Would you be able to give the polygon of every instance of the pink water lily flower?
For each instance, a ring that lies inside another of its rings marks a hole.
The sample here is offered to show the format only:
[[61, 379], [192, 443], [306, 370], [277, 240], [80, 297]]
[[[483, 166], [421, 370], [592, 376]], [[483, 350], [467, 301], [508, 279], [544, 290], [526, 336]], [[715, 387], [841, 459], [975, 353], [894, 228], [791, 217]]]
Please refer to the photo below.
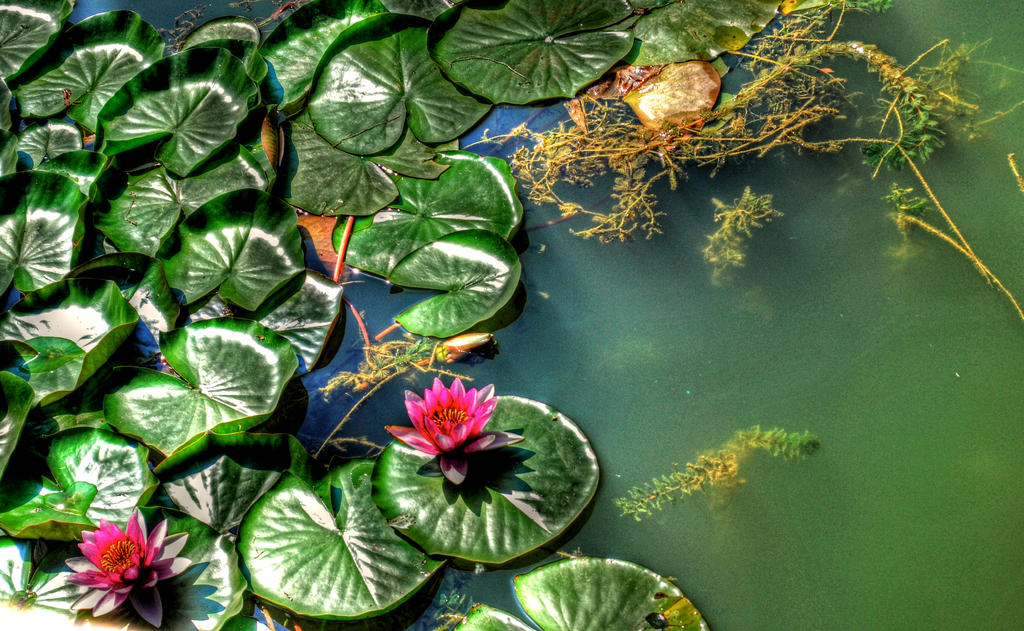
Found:
[[495, 449], [523, 441], [523, 436], [503, 431], [482, 431], [491, 417], [497, 403], [492, 384], [478, 390], [474, 388], [466, 391], [460, 379], [456, 378], [448, 388], [439, 378], [435, 378], [431, 389], [425, 390], [423, 399], [411, 391], [405, 391], [405, 406], [414, 427], [385, 426], [386, 430], [405, 445], [431, 455], [439, 455], [441, 472], [452, 484], [461, 484], [465, 479], [468, 467], [466, 455], [473, 452]]
[[99, 530], [82, 532], [83, 543], [77, 544], [84, 556], [68, 558], [65, 564], [76, 572], [68, 578], [68, 582], [91, 589], [71, 605], [72, 609], [91, 609], [94, 617], [102, 616], [118, 608], [127, 599], [142, 618], [158, 628], [162, 621], [163, 608], [156, 585], [159, 581], [178, 575], [191, 565], [191, 560], [178, 556], [186, 544], [187, 533], [167, 536], [167, 520], [160, 521], [147, 535], [144, 519], [136, 508], [129, 518], [125, 533], [116, 525], [101, 519]]

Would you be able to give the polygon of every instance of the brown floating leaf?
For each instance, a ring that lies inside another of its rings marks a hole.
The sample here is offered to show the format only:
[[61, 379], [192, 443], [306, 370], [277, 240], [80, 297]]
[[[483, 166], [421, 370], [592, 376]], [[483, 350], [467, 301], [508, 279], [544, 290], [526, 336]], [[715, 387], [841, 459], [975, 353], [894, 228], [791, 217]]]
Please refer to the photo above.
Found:
[[721, 86], [720, 76], [710, 63], [701, 60], [667, 65], [655, 76], [643, 82], [639, 88], [626, 95], [623, 100], [630, 105], [644, 126], [658, 130], [688, 126], [702, 119], [703, 114], [715, 106]]
[[324, 216], [301, 213], [298, 216], [298, 225], [307, 232], [314, 246], [319, 259], [327, 270], [333, 270], [337, 260], [337, 254], [334, 249], [333, 242], [333, 234], [337, 218], [333, 216]]
[[279, 124], [277, 106], [273, 105], [269, 110], [263, 122], [261, 130], [261, 143], [268, 160], [275, 170], [280, 166], [283, 155], [283, 150], [285, 145], [282, 131]]

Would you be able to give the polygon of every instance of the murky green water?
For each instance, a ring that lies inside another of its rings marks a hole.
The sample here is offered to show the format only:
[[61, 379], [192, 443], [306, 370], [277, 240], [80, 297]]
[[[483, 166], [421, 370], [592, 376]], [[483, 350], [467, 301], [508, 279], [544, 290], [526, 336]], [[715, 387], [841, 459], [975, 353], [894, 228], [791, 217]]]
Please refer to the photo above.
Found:
[[[1024, 492], [1024, 322], [953, 248], [920, 234], [904, 245], [881, 198], [894, 178], [904, 186], [915, 185], [909, 174], [883, 172], [875, 182], [853, 147], [837, 155], [799, 155], [787, 150], [723, 169], [713, 180], [700, 171], [661, 201], [664, 234], [650, 241], [605, 245], [569, 234], [584, 218], [529, 232], [530, 247], [522, 257], [529, 300], [521, 319], [499, 334], [501, 353], [494, 361], [464, 369], [480, 383], [549, 403], [576, 420], [590, 436], [601, 459], [603, 480], [588, 519], [562, 549], [629, 559], [675, 579], [717, 631], [869, 629], [1024, 629]], [[1024, 298], [1024, 199], [1007, 167], [1007, 153], [1024, 154], [1023, 107], [989, 127], [990, 137], [971, 141], [955, 131], [923, 171], [979, 256], [1010, 288]], [[872, 42], [905, 63], [946, 36], [955, 43], [991, 40], [975, 57], [1024, 69], [1024, 9], [1018, 0], [979, 3], [897, 0], [883, 16], [848, 16], [844, 38]], [[818, 433], [824, 448], [810, 460], [790, 464], [759, 455], [744, 463], [745, 486], [726, 497], [696, 496], [639, 524], [619, 516], [612, 499], [754, 424]], [[746, 187], [774, 195], [776, 208], [786, 215], [755, 235], [745, 267], [726, 286], [714, 286], [700, 252], [713, 226], [711, 197], [732, 201]], [[992, 115], [1024, 98], [1024, 74], [979, 64], [967, 77], [972, 99]], [[514, 609], [510, 578], [524, 568], [497, 571], [449, 573], [439, 597], [456, 588], [475, 600]], [[353, 430], [383, 442], [382, 421], [400, 420], [399, 393], [408, 383], [388, 388], [353, 421]], [[185, 6], [156, 0], [84, 3], [76, 17], [112, 8], [133, 8], [158, 25], [166, 27]], [[380, 310], [388, 290], [377, 282], [349, 286], [349, 299], [370, 313], [370, 329], [381, 330], [401, 306]], [[310, 420], [300, 437], [314, 447], [343, 411], [345, 396], [325, 404], [312, 392]], [[874, 94], [875, 80], [858, 64], [835, 62], [855, 90]], [[353, 323], [331, 372], [355, 357], [359, 344]], [[487, 125], [520, 120], [524, 112], [498, 111]], [[528, 225], [553, 218], [550, 210], [529, 209]], [[413, 628], [432, 630], [437, 605]], [[241, 12], [223, 2], [203, 17]], [[252, 15], [267, 15], [274, 6], [259, 1]], [[323, 372], [305, 380], [311, 388], [327, 379]], [[857, 129], [870, 134], [877, 123], [864, 119]]]

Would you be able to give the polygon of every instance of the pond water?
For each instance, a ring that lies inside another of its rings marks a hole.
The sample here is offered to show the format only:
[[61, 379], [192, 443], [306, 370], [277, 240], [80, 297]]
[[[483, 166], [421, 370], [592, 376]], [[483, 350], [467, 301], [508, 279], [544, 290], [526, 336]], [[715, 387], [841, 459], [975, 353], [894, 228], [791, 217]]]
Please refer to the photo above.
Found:
[[[500, 355], [483, 364], [458, 368], [478, 384], [495, 383], [499, 392], [548, 402], [582, 425], [599, 455], [603, 478], [592, 508], [572, 538], [557, 542], [560, 550], [629, 559], [675, 579], [716, 631], [824, 629], [1024, 628], [1024, 494], [1019, 481], [1024, 477], [1024, 325], [1008, 302], [954, 249], [921, 233], [904, 243], [882, 198], [893, 181], [920, 189], [910, 173], [872, 172], [852, 146], [836, 155], [801, 155], [786, 149], [725, 167], [714, 177], [697, 169], [675, 191], [661, 190], [662, 234], [632, 243], [603, 244], [570, 234], [588, 225], [585, 217], [528, 232], [528, 247], [521, 257], [528, 298], [522, 317], [498, 334]], [[1024, 154], [1023, 107], [987, 127], [989, 135], [975, 140], [953, 127], [944, 147], [922, 167], [936, 194], [980, 256], [1010, 289], [1024, 296], [1024, 199], [1007, 165], [1007, 153]], [[1024, 99], [1024, 74], [992, 64], [1024, 68], [1024, 9], [1018, 0], [978, 3], [896, 0], [884, 15], [847, 15], [842, 38], [873, 43], [906, 64], [943, 37], [956, 44], [986, 41], [966, 77], [971, 99], [992, 115]], [[728, 495], [698, 494], [639, 523], [620, 515], [613, 498], [727, 440], [734, 431], [756, 424], [818, 434], [823, 448], [806, 461], [790, 463], [758, 454], [743, 463], [744, 486]], [[712, 198], [733, 201], [748, 185], [756, 194], [771, 194], [782, 216], [754, 235], [745, 266], [725, 284], [715, 285], [700, 252], [714, 227]], [[501, 570], [449, 569], [435, 601], [411, 629], [432, 630], [451, 593], [516, 611], [510, 578], [531, 566], [522, 564]], [[351, 318], [342, 347], [332, 365], [306, 378], [311, 410], [299, 438], [314, 451], [354, 399], [343, 392], [324, 400], [317, 390], [333, 373], [352, 366], [362, 346]], [[382, 330], [412, 297], [363, 276], [345, 289], [351, 302], [367, 313], [371, 332]], [[383, 422], [401, 422], [400, 391], [426, 387], [426, 376], [415, 381], [390, 384], [353, 419], [350, 432], [384, 443]], [[72, 19], [115, 8], [133, 8], [157, 26], [172, 26], [181, 2], [83, 0]], [[198, 22], [221, 15], [267, 16], [272, 2], [210, 4]], [[499, 108], [468, 137], [471, 142], [484, 128], [507, 129], [535, 113], [527, 108]], [[876, 95], [877, 83], [861, 64], [834, 62], [853, 90]], [[877, 107], [864, 97], [845, 124], [871, 131]], [[527, 226], [537, 226], [558, 216], [552, 208], [527, 208]], [[535, 121], [565, 117], [557, 106]]]

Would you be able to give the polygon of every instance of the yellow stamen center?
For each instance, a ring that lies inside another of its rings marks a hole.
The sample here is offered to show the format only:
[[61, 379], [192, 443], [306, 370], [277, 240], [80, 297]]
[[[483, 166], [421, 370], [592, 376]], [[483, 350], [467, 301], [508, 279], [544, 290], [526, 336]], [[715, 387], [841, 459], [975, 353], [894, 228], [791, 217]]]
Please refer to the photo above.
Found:
[[438, 429], [445, 430], [449, 429], [454, 426], [464, 423], [468, 420], [465, 410], [457, 408], [444, 408], [432, 414], [432, 419]]
[[130, 567], [134, 564], [134, 556], [138, 550], [136, 545], [131, 539], [121, 539], [111, 544], [102, 555], [100, 561], [100, 568], [106, 572], [122, 572]]

